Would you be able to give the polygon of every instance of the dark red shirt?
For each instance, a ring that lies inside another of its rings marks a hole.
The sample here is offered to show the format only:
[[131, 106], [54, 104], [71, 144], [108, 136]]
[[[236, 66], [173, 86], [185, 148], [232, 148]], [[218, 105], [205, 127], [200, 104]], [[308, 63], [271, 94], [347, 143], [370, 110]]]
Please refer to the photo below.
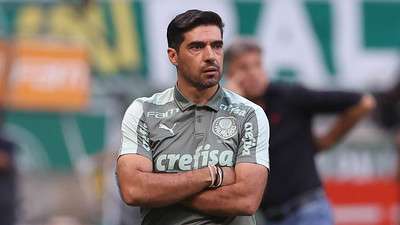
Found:
[[269, 207], [276, 207], [311, 190], [315, 189], [321, 186], [320, 178], [316, 168], [314, 157], [316, 150], [313, 137], [312, 128], [312, 121], [314, 117], [319, 114], [333, 114], [342, 112], [360, 102], [361, 94], [339, 91], [316, 91], [307, 89], [299, 86], [284, 84], [270, 84], [264, 96], [265, 105], [264, 109], [270, 121], [270, 146], [269, 150], [271, 171], [261, 207], [266, 210]]

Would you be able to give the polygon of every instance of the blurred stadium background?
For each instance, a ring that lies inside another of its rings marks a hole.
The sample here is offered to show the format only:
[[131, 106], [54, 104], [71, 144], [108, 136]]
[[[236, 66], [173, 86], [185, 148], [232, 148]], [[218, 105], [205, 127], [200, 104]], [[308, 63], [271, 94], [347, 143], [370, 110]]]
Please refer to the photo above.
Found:
[[[17, 143], [18, 191], [18, 224], [93, 224], [115, 225], [119, 212], [119, 200], [114, 181], [114, 162], [119, 146], [119, 128], [122, 115], [125, 109], [135, 97], [147, 95], [174, 84], [175, 74], [167, 59], [166, 50], [166, 25], [176, 14], [191, 8], [214, 10], [222, 16], [226, 25], [225, 38], [226, 45], [239, 36], [250, 36], [256, 38], [265, 50], [265, 61], [270, 79], [301, 83], [307, 86], [320, 89], [347, 89], [363, 91], [376, 91], [388, 89], [399, 79], [400, 57], [400, 0], [269, 0], [203, 1], [155, 0], [110, 1], [72, 0], [0, 0], [0, 90], [2, 133]], [[358, 126], [344, 142], [328, 153], [317, 158], [331, 200], [334, 204], [336, 223], [342, 225], [397, 224], [399, 187], [395, 180], [398, 157], [393, 143], [394, 137], [393, 130], [384, 129], [369, 119]], [[322, 131], [332, 118], [319, 118], [314, 129]]]

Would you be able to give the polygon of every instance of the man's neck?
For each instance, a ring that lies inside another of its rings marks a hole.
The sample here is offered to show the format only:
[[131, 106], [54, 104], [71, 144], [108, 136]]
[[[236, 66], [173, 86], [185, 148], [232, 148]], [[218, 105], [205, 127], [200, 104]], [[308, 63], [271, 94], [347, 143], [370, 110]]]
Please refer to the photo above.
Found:
[[204, 105], [214, 96], [217, 91], [220, 85], [216, 85], [212, 87], [208, 88], [198, 88], [193, 86], [181, 85], [178, 81], [177, 86], [182, 95], [192, 102], [198, 105]]

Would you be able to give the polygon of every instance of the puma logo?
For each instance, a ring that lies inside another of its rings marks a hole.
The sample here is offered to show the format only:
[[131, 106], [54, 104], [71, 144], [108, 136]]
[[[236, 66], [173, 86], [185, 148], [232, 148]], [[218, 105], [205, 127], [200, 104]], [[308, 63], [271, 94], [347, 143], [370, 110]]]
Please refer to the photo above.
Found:
[[168, 131], [173, 135], [174, 135], [174, 131], [173, 130], [176, 124], [175, 122], [173, 126], [172, 127], [172, 128], [167, 127], [165, 124], [161, 123], [159, 125], [159, 128], [164, 129]]

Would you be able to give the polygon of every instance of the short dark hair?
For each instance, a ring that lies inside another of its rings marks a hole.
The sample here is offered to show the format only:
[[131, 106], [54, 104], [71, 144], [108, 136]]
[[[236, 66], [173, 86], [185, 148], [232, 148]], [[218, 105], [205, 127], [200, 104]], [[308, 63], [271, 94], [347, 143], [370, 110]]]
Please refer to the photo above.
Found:
[[194, 28], [203, 25], [217, 25], [221, 32], [221, 38], [223, 35], [223, 29], [224, 25], [221, 18], [217, 13], [210, 11], [204, 11], [193, 9], [185, 12], [176, 16], [169, 24], [167, 29], [167, 33], [168, 47], [178, 50], [180, 45], [184, 39], [183, 35]]
[[227, 69], [234, 59], [246, 53], [252, 52], [256, 52], [260, 54], [262, 53], [262, 49], [258, 43], [253, 39], [249, 38], [239, 38], [232, 42], [229, 46], [225, 51], [224, 56], [224, 61], [225, 69], [226, 67]]

